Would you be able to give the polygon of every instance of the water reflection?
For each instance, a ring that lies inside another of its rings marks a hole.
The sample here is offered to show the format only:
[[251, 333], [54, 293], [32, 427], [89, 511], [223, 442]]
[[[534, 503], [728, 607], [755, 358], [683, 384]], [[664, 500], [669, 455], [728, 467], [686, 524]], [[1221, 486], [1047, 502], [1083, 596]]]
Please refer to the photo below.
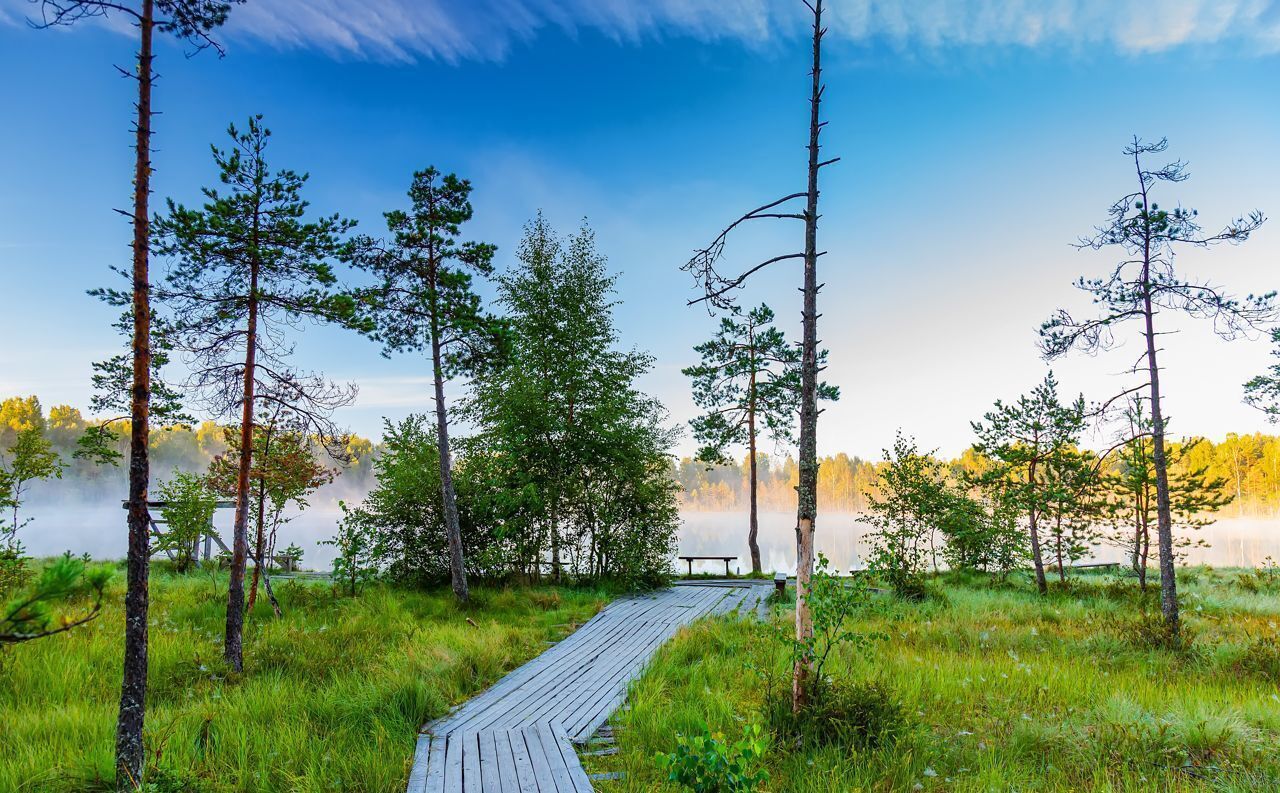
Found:
[[[125, 515], [120, 507], [49, 504], [30, 510], [35, 521], [18, 534], [29, 552], [38, 556], [55, 555], [67, 550], [100, 558], [122, 558], [126, 550]], [[1198, 533], [1211, 547], [1187, 549], [1189, 563], [1218, 566], [1260, 566], [1268, 555], [1280, 561], [1280, 518], [1225, 518]], [[739, 568], [749, 569], [746, 512], [687, 512], [682, 515], [677, 552], [689, 555], [739, 555]], [[312, 507], [281, 529], [278, 547], [296, 543], [304, 549], [304, 567], [324, 570], [333, 562], [334, 548], [318, 544], [333, 535], [340, 513], [335, 499], [317, 499]], [[865, 565], [867, 547], [865, 538], [869, 528], [857, 515], [846, 513], [820, 513], [815, 547], [830, 558], [835, 568], [844, 570]], [[760, 514], [760, 545], [764, 569], [794, 572], [795, 546], [795, 513], [764, 512]], [[225, 541], [230, 542], [232, 510], [219, 510], [215, 520]], [[1120, 550], [1106, 546], [1096, 549], [1093, 557], [1099, 561], [1124, 561]], [[724, 570], [721, 563], [706, 564], [704, 571]]]
[[[1187, 548], [1187, 563], [1217, 566], [1261, 566], [1268, 556], [1280, 561], [1280, 518], [1225, 518], [1199, 531], [1197, 536], [1209, 543], [1209, 548]], [[716, 555], [739, 554], [739, 568], [750, 570], [750, 558], [747, 544], [748, 516], [746, 512], [684, 512], [682, 516], [679, 553], [685, 555]], [[854, 513], [828, 513], [819, 515], [815, 542], [816, 548], [831, 560], [833, 568], [843, 570], [864, 566], [867, 552], [866, 534], [872, 529]], [[759, 542], [763, 567], [767, 570], [795, 572], [795, 513], [763, 512], [759, 516]], [[1120, 549], [1103, 546], [1094, 549], [1093, 561], [1125, 561]], [[713, 563], [703, 568], [710, 573], [718, 566]]]

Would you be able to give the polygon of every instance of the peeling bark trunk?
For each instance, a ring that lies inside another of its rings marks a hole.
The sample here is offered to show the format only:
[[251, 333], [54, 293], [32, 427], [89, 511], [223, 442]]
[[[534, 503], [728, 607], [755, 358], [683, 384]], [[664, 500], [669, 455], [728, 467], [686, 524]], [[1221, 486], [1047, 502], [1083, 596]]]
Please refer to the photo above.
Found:
[[[758, 478], [756, 420], [756, 373], [753, 368], [750, 378], [748, 411], [749, 467], [749, 529], [748, 540], [753, 574], [758, 574], [762, 572], [761, 556], [758, 541]], [[754, 338], [750, 341], [754, 352]]]
[[[814, 633], [808, 601], [808, 589], [814, 561], [814, 534], [817, 514], [816, 497], [818, 465], [816, 452], [818, 349], [817, 328], [817, 244], [819, 152], [820, 121], [821, 81], [822, 0], [816, 0], [814, 7], [808, 160], [808, 181], [806, 205], [802, 325], [801, 394], [797, 528], [797, 585], [795, 623], [795, 635], [798, 642], [807, 643]], [[812, 665], [804, 659], [795, 662], [793, 672], [792, 709], [798, 713], [806, 704]]]

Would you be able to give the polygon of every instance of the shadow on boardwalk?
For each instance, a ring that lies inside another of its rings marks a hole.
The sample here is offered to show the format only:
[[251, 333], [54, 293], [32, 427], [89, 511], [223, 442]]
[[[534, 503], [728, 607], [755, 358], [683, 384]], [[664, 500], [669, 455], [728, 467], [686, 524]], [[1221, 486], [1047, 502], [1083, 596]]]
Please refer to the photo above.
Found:
[[772, 588], [771, 582], [704, 581], [615, 600], [570, 636], [514, 671], [446, 717], [425, 726], [419, 738], [408, 793], [583, 793], [593, 788], [579, 761], [573, 744], [585, 743], [624, 701], [628, 684], [642, 672], [652, 655], [684, 625], [704, 616], [759, 609]]

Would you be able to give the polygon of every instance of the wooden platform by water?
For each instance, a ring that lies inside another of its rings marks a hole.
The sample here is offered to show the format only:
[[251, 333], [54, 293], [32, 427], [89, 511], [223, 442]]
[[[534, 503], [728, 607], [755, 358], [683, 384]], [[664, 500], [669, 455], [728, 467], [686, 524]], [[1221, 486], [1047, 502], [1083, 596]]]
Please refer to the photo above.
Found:
[[584, 793], [594, 788], [579, 761], [574, 745], [585, 743], [624, 701], [628, 684], [641, 673], [653, 654], [682, 626], [707, 615], [760, 610], [773, 585], [770, 581], [700, 581], [616, 600], [572, 634], [445, 717], [422, 728], [408, 787], [409, 793]]

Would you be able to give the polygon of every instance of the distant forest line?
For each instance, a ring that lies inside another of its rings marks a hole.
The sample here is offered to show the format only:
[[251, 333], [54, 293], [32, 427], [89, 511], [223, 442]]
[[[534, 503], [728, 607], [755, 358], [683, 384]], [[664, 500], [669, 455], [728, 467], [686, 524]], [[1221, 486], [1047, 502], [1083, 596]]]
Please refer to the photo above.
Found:
[[[1177, 470], [1207, 469], [1209, 478], [1221, 478], [1225, 483], [1224, 492], [1233, 500], [1218, 513], [1228, 517], [1261, 517], [1280, 516], [1280, 436], [1259, 433], [1229, 435], [1219, 443], [1204, 439], [1183, 439], [1182, 444], [1194, 442], [1194, 447], [1178, 460]], [[709, 465], [687, 456], [678, 460], [676, 477], [681, 487], [681, 509], [693, 511], [732, 511], [748, 509], [747, 462], [745, 454], [741, 460], [725, 465]], [[818, 505], [825, 511], [866, 512], [868, 493], [876, 493], [880, 470], [887, 464], [841, 453], [821, 458], [818, 476]], [[759, 471], [758, 501], [761, 511], [795, 511], [798, 468], [793, 456], [758, 454]], [[967, 473], [977, 473], [983, 466], [981, 458], [970, 447], [958, 458], [942, 461], [957, 482]]]
[[[1280, 436], [1261, 433], [1231, 434], [1219, 443], [1202, 438], [1179, 462], [1179, 468], [1206, 468], [1209, 476], [1226, 481], [1225, 492], [1233, 499], [1219, 514], [1235, 517], [1280, 516]], [[62, 479], [75, 480], [75, 489], [103, 495], [118, 488], [123, 479], [124, 467], [105, 466], [74, 458], [78, 439], [95, 420], [85, 417], [79, 409], [66, 405], [55, 405], [46, 412], [36, 396], [6, 398], [0, 402], [0, 453], [7, 449], [15, 432], [34, 423], [42, 427], [66, 467]], [[679, 485], [681, 509], [693, 511], [734, 511], [748, 508], [746, 457], [726, 465], [709, 465], [687, 456], [673, 462], [673, 475]], [[227, 449], [226, 427], [206, 420], [199, 424], [156, 428], [151, 435], [154, 483], [164, 481], [175, 471], [202, 472]], [[875, 493], [880, 469], [886, 464], [842, 453], [821, 458], [818, 486], [819, 505], [827, 511], [865, 512], [868, 493]], [[798, 470], [794, 456], [761, 453], [759, 457], [759, 505], [763, 511], [795, 511]], [[380, 451], [378, 442], [352, 434], [345, 445], [351, 462], [329, 462], [339, 474], [337, 482], [352, 490], [367, 490], [372, 484], [372, 462]], [[956, 479], [979, 470], [983, 463], [971, 448], [957, 458], [943, 461]], [[122, 453], [128, 447], [128, 421], [120, 422], [111, 427]], [[46, 487], [46, 492], [59, 488], [54, 482]]]

